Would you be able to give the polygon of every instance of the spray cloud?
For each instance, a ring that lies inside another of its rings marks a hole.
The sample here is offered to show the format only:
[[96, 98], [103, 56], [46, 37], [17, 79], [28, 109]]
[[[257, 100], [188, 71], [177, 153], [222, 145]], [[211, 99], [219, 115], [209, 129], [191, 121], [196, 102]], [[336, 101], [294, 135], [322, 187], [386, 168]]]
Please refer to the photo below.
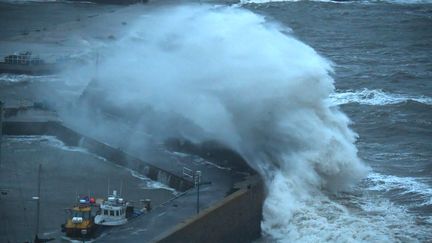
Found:
[[[105, 100], [119, 106], [141, 107], [145, 112], [141, 121], [149, 134], [162, 140], [167, 137], [180, 136], [195, 141], [215, 140], [228, 146], [240, 154], [264, 177], [268, 190], [262, 226], [265, 233], [275, 240], [302, 240], [313, 241], [322, 237], [332, 240], [353, 238], [353, 234], [331, 231], [349, 222], [368, 229], [367, 223], [354, 221], [344, 207], [331, 201], [325, 193], [347, 189], [365, 175], [367, 170], [358, 157], [354, 143], [357, 135], [348, 128], [349, 119], [327, 100], [334, 90], [331, 64], [311, 48], [291, 36], [289, 30], [280, 25], [268, 22], [264, 17], [240, 8], [200, 5], [193, 5], [159, 10], [143, 16], [131, 26], [128, 34], [114, 43], [108, 52], [101, 54], [105, 57], [99, 66], [99, 80], [106, 93]], [[370, 234], [365, 232], [362, 239], [370, 239]]]

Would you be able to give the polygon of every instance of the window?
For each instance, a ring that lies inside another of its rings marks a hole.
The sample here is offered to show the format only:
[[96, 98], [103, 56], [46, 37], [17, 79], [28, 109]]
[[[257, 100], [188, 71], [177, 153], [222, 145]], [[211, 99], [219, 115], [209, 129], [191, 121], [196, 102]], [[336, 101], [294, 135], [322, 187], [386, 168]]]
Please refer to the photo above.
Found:
[[104, 211], [103, 209], [103, 213], [104, 215], [108, 215], [108, 210], [105, 209]]
[[79, 211], [74, 211], [73, 213], [73, 217], [82, 217], [82, 213]]
[[114, 216], [114, 211], [110, 210], [109, 213], [110, 211], [110, 216]]
[[119, 212], [120, 211], [116, 210], [116, 216], [119, 216]]

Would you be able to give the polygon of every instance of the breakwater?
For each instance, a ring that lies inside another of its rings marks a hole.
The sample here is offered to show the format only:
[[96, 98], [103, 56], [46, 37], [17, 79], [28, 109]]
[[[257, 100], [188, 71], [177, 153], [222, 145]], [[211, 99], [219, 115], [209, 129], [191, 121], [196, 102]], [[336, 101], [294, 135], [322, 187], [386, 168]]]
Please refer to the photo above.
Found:
[[262, 209], [264, 198], [264, 192], [262, 180], [257, 174], [245, 180], [236, 191], [232, 193], [216, 204], [204, 210], [199, 214], [179, 224], [175, 227], [170, 229], [156, 238], [153, 242], [166, 243], [197, 242], [210, 242], [241, 243], [251, 242], [260, 237], [261, 231]]
[[58, 122], [52, 121], [35, 122], [27, 121], [5, 121], [3, 124], [3, 133], [6, 135], [48, 135], [55, 136], [69, 146], [78, 146], [86, 149], [90, 152], [98, 155], [110, 161], [136, 171], [139, 173], [144, 175], [153, 180], [158, 181], [171, 187], [179, 191], [185, 191], [193, 186], [192, 182], [157, 167], [128, 154], [122, 150], [114, 148], [106, 144], [78, 133]]
[[[255, 174], [234, 185], [227, 195], [204, 209], [199, 214], [187, 213], [172, 222], [157, 223], [162, 225], [159, 231], [142, 238], [138, 241], [134, 238], [127, 239], [130, 242], [140, 242], [144, 240], [150, 242], [234, 242], [239, 243], [252, 241], [260, 237], [261, 232], [262, 208], [264, 197], [263, 183], [259, 175]], [[194, 186], [192, 182], [180, 176], [166, 171], [155, 166], [150, 163], [137, 158], [119, 149], [81, 134], [65, 126], [60, 121], [33, 121], [5, 120], [2, 126], [4, 135], [46, 135], [55, 136], [69, 146], [79, 146], [110, 161], [141, 173], [151, 179], [165, 184], [179, 191], [190, 191]], [[145, 222], [153, 218], [163, 222], [179, 212], [168, 210], [171, 206], [167, 205], [168, 208], [159, 208], [154, 216], [150, 214], [140, 220]], [[106, 236], [102, 241], [110, 242], [110, 237]], [[142, 228], [149, 227], [144, 223]], [[114, 235], [116, 229], [112, 229]], [[172, 205], [177, 204], [172, 201]]]

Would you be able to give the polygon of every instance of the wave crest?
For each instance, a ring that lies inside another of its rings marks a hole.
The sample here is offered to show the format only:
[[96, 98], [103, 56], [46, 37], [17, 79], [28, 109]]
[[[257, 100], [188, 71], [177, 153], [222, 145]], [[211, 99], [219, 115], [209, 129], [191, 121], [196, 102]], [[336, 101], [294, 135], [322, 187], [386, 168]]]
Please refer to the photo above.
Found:
[[389, 105], [401, 103], [409, 101], [413, 101], [428, 105], [432, 105], [432, 97], [422, 96], [414, 96], [388, 93], [381, 90], [370, 90], [365, 88], [365, 89], [354, 91], [338, 92], [330, 94], [330, 102], [335, 105], [342, 105], [352, 103], [356, 103], [364, 105]]
[[[348, 128], [349, 120], [337, 107], [330, 106], [326, 100], [334, 90], [333, 81], [329, 74], [332, 70], [331, 63], [316, 53], [313, 49], [286, 33], [286, 28], [275, 23], [269, 22], [264, 17], [243, 9], [223, 6], [194, 5], [163, 9], [152, 12], [131, 25], [129, 34], [114, 43], [103, 56], [107, 57], [99, 66], [99, 92], [103, 92], [103, 99], [126, 111], [130, 105], [144, 107], [141, 122], [147, 133], [161, 140], [172, 137], [182, 137], [195, 142], [216, 141], [234, 150], [264, 177], [269, 193], [265, 203], [263, 228], [266, 233], [276, 237], [290, 231], [283, 239], [288, 240], [299, 231], [312, 231], [311, 225], [306, 225], [299, 221], [293, 221], [306, 207], [311, 211], [317, 211], [316, 204], [308, 204], [317, 192], [347, 190], [365, 175], [368, 169], [357, 156], [357, 150], [355, 146], [356, 134]], [[340, 236], [345, 233], [342, 229], [334, 234]], [[296, 223], [294, 228], [288, 222]]]
[[289, 2], [295, 2], [308, 1], [321, 2], [342, 3], [362, 3], [366, 4], [375, 3], [379, 3], [386, 2], [384, 3], [402, 4], [425, 4], [432, 3], [432, 0], [240, 0], [240, 4], [263, 4], [268, 3]]

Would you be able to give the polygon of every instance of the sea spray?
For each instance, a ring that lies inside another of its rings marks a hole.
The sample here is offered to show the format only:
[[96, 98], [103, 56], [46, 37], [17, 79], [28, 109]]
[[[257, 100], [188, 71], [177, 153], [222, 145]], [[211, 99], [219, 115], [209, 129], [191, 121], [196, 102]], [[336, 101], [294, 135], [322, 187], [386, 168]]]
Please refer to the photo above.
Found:
[[357, 135], [348, 128], [350, 120], [327, 100], [334, 91], [331, 63], [317, 54], [313, 49], [293, 37], [288, 29], [276, 23], [268, 22], [266, 18], [243, 9], [223, 6], [194, 5], [165, 8], [149, 13], [130, 25], [130, 32], [101, 54], [103, 58], [98, 67], [98, 92], [103, 91], [103, 101], [124, 109], [132, 106], [141, 108], [140, 126], [154, 138], [162, 140], [169, 137], [178, 136], [197, 142], [214, 140], [224, 144], [242, 155], [264, 178], [268, 191], [268, 196], [265, 202], [262, 227], [265, 235], [271, 239], [281, 241], [367, 240], [391, 240], [385, 231], [351, 215], [348, 209], [332, 200], [329, 195], [349, 188], [366, 175], [367, 169], [359, 159], [354, 144]]

